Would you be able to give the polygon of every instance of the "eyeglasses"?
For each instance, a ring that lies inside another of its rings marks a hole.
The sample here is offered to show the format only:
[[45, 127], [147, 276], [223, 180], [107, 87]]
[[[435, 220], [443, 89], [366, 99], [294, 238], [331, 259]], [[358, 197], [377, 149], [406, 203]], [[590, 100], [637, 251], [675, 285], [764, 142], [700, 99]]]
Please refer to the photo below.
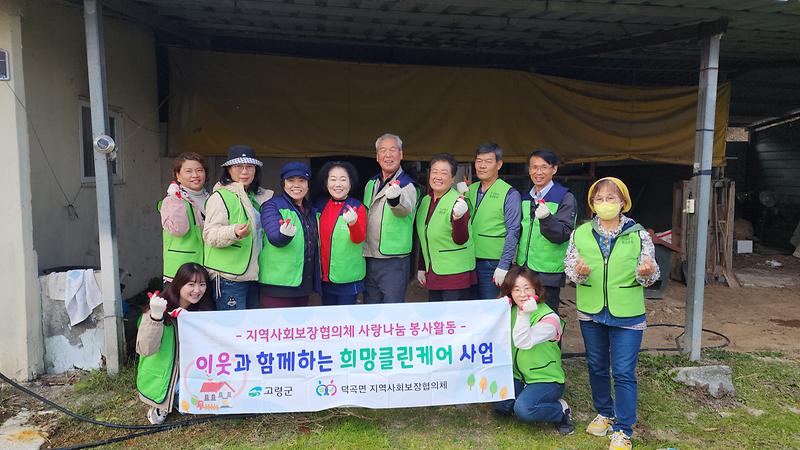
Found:
[[541, 165], [537, 166], [529, 166], [529, 170], [534, 173], [538, 172], [540, 173], [544, 173], [551, 168], [552, 168], [552, 165]]
[[620, 198], [618, 196], [614, 195], [604, 196], [606, 197], [597, 196], [592, 199], [596, 203], [618, 203], [620, 202]]
[[233, 169], [240, 172], [244, 172], [246, 170], [254, 171], [256, 170], [256, 166], [252, 164], [237, 164], [230, 166]]
[[401, 152], [399, 151], [401, 150], [397, 147], [392, 147], [388, 148], [381, 148], [376, 151], [380, 155], [385, 155], [389, 153], [393, 154]]

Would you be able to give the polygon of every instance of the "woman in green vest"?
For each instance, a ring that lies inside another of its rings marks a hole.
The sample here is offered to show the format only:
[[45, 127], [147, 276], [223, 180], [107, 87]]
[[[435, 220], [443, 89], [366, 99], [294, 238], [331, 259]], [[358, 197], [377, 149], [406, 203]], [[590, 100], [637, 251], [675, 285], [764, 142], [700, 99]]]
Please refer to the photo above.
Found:
[[530, 269], [514, 265], [507, 274], [501, 286], [501, 295], [508, 299], [511, 307], [512, 350], [515, 399], [507, 400], [495, 403], [494, 410], [501, 414], [513, 414], [523, 422], [543, 422], [554, 423], [560, 434], [567, 435], [574, 433], [572, 411], [562, 397], [564, 390], [565, 374], [561, 364], [561, 352], [558, 342], [561, 337], [564, 323], [545, 302], [545, 291], [537, 276]]
[[[638, 389], [637, 385], [636, 368], [643, 332], [646, 327], [644, 288], [655, 282], [660, 274], [654, 258], [654, 247], [649, 235], [642, 226], [623, 214], [631, 209], [631, 199], [627, 188], [621, 180], [608, 176], [590, 186], [588, 197], [589, 207], [596, 215], [592, 220], [578, 227], [571, 236], [565, 260], [565, 273], [576, 285], [577, 313], [585, 347], [594, 407], [598, 414], [585, 430], [590, 434], [600, 436], [612, 433], [609, 450], [628, 450], [632, 446], [630, 439], [636, 418]], [[611, 374], [613, 374], [615, 399], [611, 397]]]
[[174, 178], [167, 191], [167, 195], [158, 204], [162, 227], [163, 255], [163, 277], [165, 282], [170, 282], [181, 265], [187, 262], [203, 263], [203, 245], [202, 232], [205, 214], [205, 203], [209, 195], [205, 189], [207, 166], [205, 158], [197, 153], [183, 152], [173, 160], [172, 169]]
[[253, 148], [243, 145], [236, 145], [229, 148], [227, 160], [223, 163], [220, 178], [206, 204], [206, 220], [203, 231], [203, 237], [205, 245], [204, 260], [205, 267], [216, 274], [215, 295], [217, 310], [253, 309], [259, 307], [259, 290], [257, 281], [259, 276], [259, 256], [262, 238], [260, 217], [261, 205], [272, 197], [273, 191], [260, 188], [260, 179], [262, 162], [256, 158]]
[[363, 253], [363, 243], [366, 238], [366, 209], [360, 200], [350, 195], [352, 186], [358, 183], [356, 168], [348, 162], [332, 161], [325, 164], [320, 171], [318, 177], [321, 186], [328, 194], [317, 201], [316, 210], [318, 219], [322, 288], [321, 296], [323, 305], [355, 305], [358, 296], [364, 289], [364, 280], [366, 273], [366, 263]]
[[[150, 406], [147, 412], [147, 417], [151, 424], [162, 424], [173, 407], [179, 371], [177, 320], [172, 319], [180, 312], [180, 308], [191, 311], [209, 311], [214, 309], [209, 282], [209, 273], [197, 263], [185, 263], [178, 269], [169, 287], [159, 296], [157, 291], [151, 295], [148, 308], [141, 317], [136, 341], [136, 352], [140, 355], [137, 372], [137, 388], [141, 401]], [[167, 310], [170, 314], [164, 315]]]
[[422, 256], [419, 260], [417, 279], [420, 283], [428, 289], [429, 301], [444, 301], [475, 299], [474, 286], [478, 283], [475, 271], [475, 253], [470, 228], [468, 206], [465, 200], [452, 186], [457, 169], [457, 162], [451, 154], [437, 154], [431, 158], [428, 181], [430, 193], [423, 197], [416, 214], [416, 226]]
[[280, 173], [283, 192], [264, 204], [260, 217], [264, 227], [263, 249], [261, 253], [259, 277], [260, 289], [260, 305], [264, 308], [277, 308], [307, 306], [311, 292], [321, 293], [318, 229], [316, 212], [307, 197], [311, 178], [310, 168], [306, 164], [299, 162], [289, 162], [283, 166]]

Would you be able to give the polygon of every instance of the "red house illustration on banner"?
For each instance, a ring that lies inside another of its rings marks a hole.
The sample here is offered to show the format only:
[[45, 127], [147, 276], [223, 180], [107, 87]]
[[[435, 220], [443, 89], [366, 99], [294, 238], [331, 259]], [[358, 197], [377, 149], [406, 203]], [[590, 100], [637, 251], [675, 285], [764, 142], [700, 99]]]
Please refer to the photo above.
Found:
[[206, 404], [213, 404], [218, 402], [220, 408], [226, 408], [230, 407], [229, 402], [235, 392], [235, 390], [226, 382], [213, 382], [207, 381], [202, 384], [200, 393], [203, 395], [203, 402]]

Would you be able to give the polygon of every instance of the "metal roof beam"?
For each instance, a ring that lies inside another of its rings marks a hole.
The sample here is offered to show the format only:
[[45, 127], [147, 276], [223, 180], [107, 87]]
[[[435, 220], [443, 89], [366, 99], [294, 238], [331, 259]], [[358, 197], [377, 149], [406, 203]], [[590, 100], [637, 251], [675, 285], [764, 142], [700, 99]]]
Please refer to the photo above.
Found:
[[608, 16], [629, 16], [663, 18], [667, 17], [683, 19], [704, 20], [728, 17], [735, 27], [754, 21], [787, 27], [800, 27], [800, 14], [754, 12], [724, 8], [725, 2], [720, 2], [721, 8], [706, 8], [692, 7], [690, 2], [685, 6], [669, 6], [646, 4], [629, 4], [605, 2], [577, 2], [558, 0], [495, 0], [489, 3], [481, 0], [429, 0], [427, 3], [469, 8], [492, 8], [524, 10], [533, 13], [543, 13], [547, 12], [562, 13], [575, 13], [594, 14]]
[[661, 30], [656, 32], [579, 48], [561, 51], [543, 55], [536, 58], [537, 62], [547, 62], [609, 53], [685, 40], [698, 40], [726, 32], [728, 22], [726, 17], [715, 21], [703, 23], [666, 30]]
[[185, 31], [185, 27], [181, 24], [163, 17], [158, 14], [156, 10], [143, 6], [131, 1], [121, 0], [102, 0], [104, 9], [112, 10], [118, 14], [141, 22], [159, 31], [178, 39], [183, 43], [192, 45], [198, 47], [203, 47], [207, 46], [207, 40], [200, 36]]

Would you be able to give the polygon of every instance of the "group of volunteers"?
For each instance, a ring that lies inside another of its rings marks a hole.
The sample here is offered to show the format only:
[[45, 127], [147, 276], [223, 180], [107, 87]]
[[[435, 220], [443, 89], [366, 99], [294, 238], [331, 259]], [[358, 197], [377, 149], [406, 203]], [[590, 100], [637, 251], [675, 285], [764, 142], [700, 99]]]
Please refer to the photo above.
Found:
[[171, 167], [175, 178], [159, 206], [163, 232], [164, 292], [151, 297], [149, 312], [142, 315], [136, 349], [141, 356], [137, 384], [141, 399], [151, 406], [147, 415], [151, 423], [162, 423], [173, 406], [178, 372], [177, 335], [173, 318], [182, 310], [221, 310], [307, 306], [311, 292], [320, 294], [323, 305], [353, 305], [361, 293], [366, 304], [403, 302], [411, 270], [414, 232], [419, 242], [417, 281], [427, 289], [429, 302], [507, 297], [511, 308], [512, 349], [515, 399], [495, 403], [495, 411], [528, 422], [552, 422], [562, 435], [574, 432], [571, 409], [563, 399], [565, 377], [561, 362], [561, 339], [565, 322], [559, 317], [560, 291], [568, 278], [576, 284], [577, 315], [585, 348], [594, 407], [597, 415], [586, 428], [588, 434], [611, 437], [609, 449], [628, 449], [637, 410], [636, 363], [646, 323], [644, 289], [660, 277], [651, 239], [643, 227], [625, 215], [632, 207], [628, 189], [620, 179], [606, 176], [589, 188], [588, 205], [595, 216], [576, 228], [577, 200], [568, 188], [553, 180], [560, 162], [555, 154], [547, 150], [532, 151], [527, 160], [532, 189], [522, 195], [498, 175], [503, 164], [503, 151], [497, 144], [485, 143], [476, 148], [474, 164], [477, 182], [456, 181], [457, 161], [446, 152], [431, 157], [426, 187], [420, 186], [402, 169], [403, 143], [398, 135], [384, 134], [375, 141], [376, 159], [381, 171], [366, 183], [363, 201], [350, 194], [358, 184], [357, 172], [349, 162], [327, 162], [314, 178], [325, 194], [313, 204], [308, 198], [312, 173], [306, 164], [289, 161], [280, 171], [282, 193], [261, 188], [262, 163], [249, 146], [231, 146], [221, 174], [210, 195], [206, 191], [206, 160], [196, 153], [181, 153]]

